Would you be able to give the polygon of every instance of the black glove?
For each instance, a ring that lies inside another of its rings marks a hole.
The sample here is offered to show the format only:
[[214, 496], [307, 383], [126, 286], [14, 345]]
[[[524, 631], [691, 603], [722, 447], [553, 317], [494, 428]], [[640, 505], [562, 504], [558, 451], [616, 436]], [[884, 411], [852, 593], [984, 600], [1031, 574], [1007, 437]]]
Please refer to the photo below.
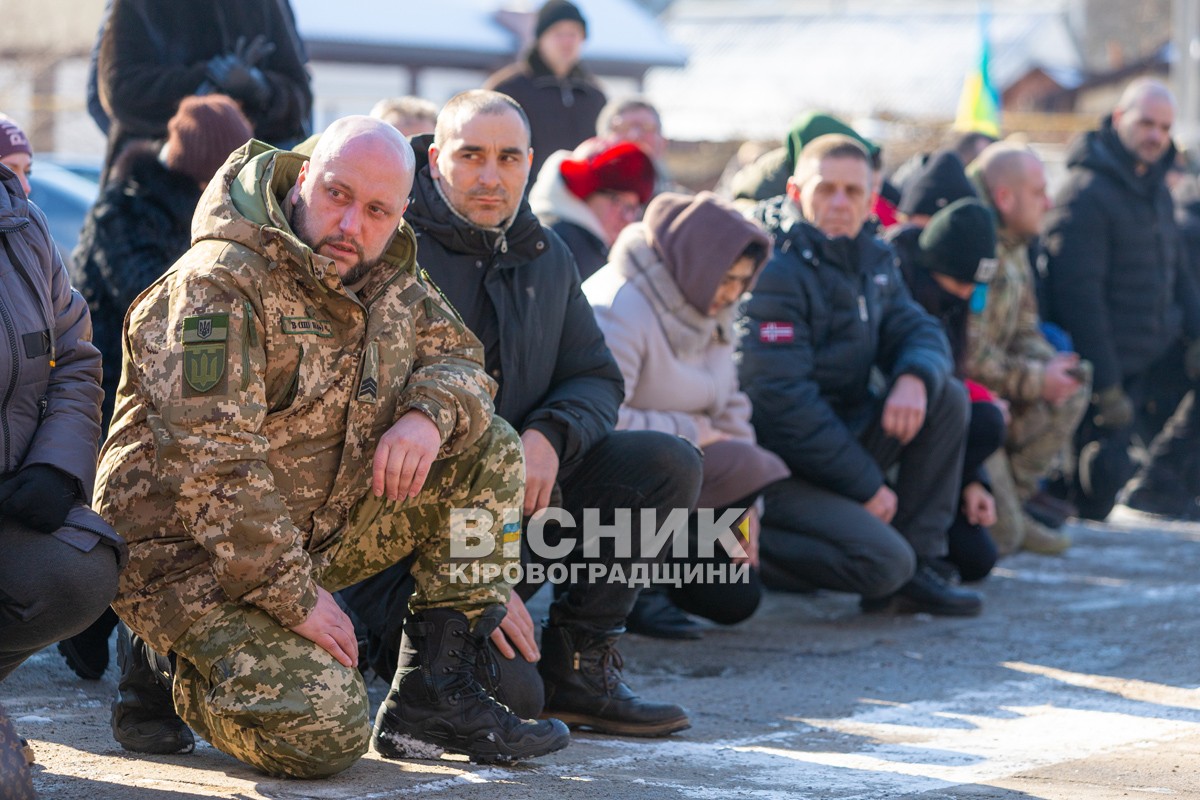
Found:
[[248, 41], [245, 36], [239, 36], [235, 43], [233, 55], [248, 67], [255, 67], [265, 58], [274, 52], [276, 46], [263, 34], [259, 34]]
[[1095, 424], [1107, 429], [1120, 429], [1129, 425], [1134, 421], [1135, 410], [1131, 400], [1118, 383], [1099, 392], [1095, 399], [1096, 407]]
[[17, 474], [0, 485], [0, 514], [44, 533], [51, 533], [62, 527], [69, 511], [81, 497], [77, 479], [49, 465], [38, 464], [21, 469]]
[[[244, 45], [244, 39], [240, 38], [238, 42], [238, 48], [234, 53], [216, 56], [209, 60], [206, 72], [208, 79], [220, 89], [241, 102], [257, 108], [265, 107], [270, 101], [271, 87], [264, 74], [251, 62], [244, 60], [243, 53], [257, 59], [273, 50], [273, 46], [266, 42], [270, 49], [255, 48], [253, 43], [248, 47]], [[255, 42], [263, 37], [256, 37]]]

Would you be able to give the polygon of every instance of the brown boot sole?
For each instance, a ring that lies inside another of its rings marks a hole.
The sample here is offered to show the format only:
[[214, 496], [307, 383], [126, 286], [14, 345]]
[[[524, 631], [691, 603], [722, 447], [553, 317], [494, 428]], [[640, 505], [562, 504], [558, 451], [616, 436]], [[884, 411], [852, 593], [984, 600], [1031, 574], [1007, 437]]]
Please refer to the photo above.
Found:
[[544, 719], [557, 718], [573, 729], [584, 728], [602, 734], [641, 737], [660, 737], [691, 728], [690, 719], [686, 716], [655, 723], [632, 723], [604, 719], [585, 714], [566, 711], [548, 709], [540, 716]]

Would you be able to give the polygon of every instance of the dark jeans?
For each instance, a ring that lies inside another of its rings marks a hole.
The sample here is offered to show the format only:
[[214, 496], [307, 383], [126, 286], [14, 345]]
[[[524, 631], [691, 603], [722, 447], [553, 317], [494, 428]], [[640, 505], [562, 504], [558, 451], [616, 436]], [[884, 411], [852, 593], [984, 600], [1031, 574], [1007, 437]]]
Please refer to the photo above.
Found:
[[[713, 546], [711, 555], [701, 556], [698, 515], [691, 514], [688, 523], [688, 546], [685, 556], [667, 555], [666, 565], [680, 571], [697, 568], [702, 571], [698, 580], [685, 582], [681, 585], [664, 586], [674, 604], [685, 611], [723, 625], [732, 625], [743, 621], [753, 615], [761, 601], [763, 589], [758, 570], [747, 567], [745, 581], [731, 582], [726, 578], [734, 565], [731, 556], [719, 543]], [[731, 509], [745, 511], [757, 501], [758, 495], [753, 495], [724, 508], [713, 510], [713, 518], [718, 519]], [[710, 567], [716, 575], [726, 577], [708, 580]]]
[[[606, 574], [617, 564], [628, 577], [633, 566], [660, 563], [668, 556], [669, 547], [657, 553], [641, 553], [641, 509], [654, 509], [656, 531], [672, 509], [692, 509], [698, 496], [702, 474], [701, 453], [684, 439], [662, 433], [643, 431], [616, 431], [598, 442], [571, 473], [560, 480], [562, 508], [573, 516], [577, 527], [567, 530], [551, 522], [542, 529], [547, 544], [554, 547], [568, 537], [576, 540], [571, 552], [553, 562], [570, 565], [602, 564]], [[550, 609], [550, 622], [600, 633], [621, 629], [636, 599], [639, 587], [603, 579], [593, 582], [586, 580], [568, 583], [566, 590], [558, 595]], [[601, 537], [596, 558], [586, 557], [584, 531], [585, 509], [597, 509], [600, 524], [613, 525], [616, 509], [632, 509], [627, 544], [628, 555], [619, 555], [616, 539]], [[531, 551], [528, 536], [523, 541], [523, 562], [549, 566], [552, 562], [543, 555]], [[532, 596], [541, 585], [525, 580], [515, 588], [525, 600]]]
[[[1184, 343], [1178, 342], [1160, 359], [1144, 371], [1124, 378], [1123, 387], [1138, 413], [1133, 423], [1121, 429], [1104, 428], [1096, 424], [1096, 406], [1091, 406], [1076, 433], [1075, 444], [1079, 457], [1074, 486], [1074, 499], [1082, 515], [1091, 519], [1104, 519], [1112, 509], [1122, 488], [1136, 473], [1139, 482], [1166, 496], [1193, 497], [1200, 493], [1200, 405], [1195, 402], [1196, 382], [1188, 381], [1183, 373]], [[1148, 462], [1139, 470], [1129, 448], [1136, 438], [1148, 444]]]
[[814, 587], [857, 593], [867, 598], [885, 597], [900, 588], [915, 572], [917, 559], [929, 560], [947, 555], [947, 534], [958, 508], [968, 404], [964, 388], [954, 380], [930, 403], [922, 430], [906, 447], [881, 432], [878, 416], [859, 439], [883, 468], [900, 465], [895, 486], [899, 508], [890, 525], [871, 515], [862, 503], [795, 476], [768, 486], [760, 549], [763, 560]]
[[[546, 543], [553, 545], [570, 535], [579, 541], [561, 563], [584, 563], [582, 530], [585, 508], [598, 508], [600, 522], [612, 524], [615, 508], [633, 508], [630, 557], [618, 557], [614, 539], [601, 538], [598, 562], [608, 567], [619, 563], [628, 576], [631, 565], [665, 558], [670, 548], [650, 559], [640, 553], [640, 508], [654, 508], [659, 527], [671, 508], [690, 509], [698, 494], [702, 469], [700, 453], [684, 439], [654, 432], [613, 432], [594, 446], [574, 470], [560, 479], [562, 507], [573, 516], [578, 527], [562, 531], [557, 525], [545, 525]], [[387, 679], [394, 671], [402, 627], [413, 585], [407, 562], [402, 562], [337, 594], [369, 634], [369, 654], [373, 668]], [[557, 624], [569, 624], [597, 631], [609, 631], [622, 627], [639, 589], [623, 583], [611, 584], [603, 580], [596, 583], [570, 584], [551, 606], [551, 619]], [[497, 655], [502, 666], [521, 674], [520, 681], [531, 680], [523, 663], [516, 665]], [[532, 596], [541, 585], [522, 581], [515, 589], [524, 600]], [[529, 551], [528, 541], [523, 542], [523, 563], [548, 563]]]
[[[971, 524], [963, 514], [960, 506], [948, 532], [948, 553], [946, 560], [954, 565], [963, 581], [968, 582], [981, 580], [989, 574], [998, 559], [998, 552], [986, 528]], [[1005, 442], [1005, 425], [1001, 410], [992, 402], [971, 402], [965, 447], [962, 488], [979, 477], [983, 462]]]
[[116, 552], [101, 541], [86, 553], [52, 536], [5, 519], [0, 521], [0, 633], [0, 682], [26, 659], [41, 649], [82, 631], [101, 615], [116, 594], [119, 569]]

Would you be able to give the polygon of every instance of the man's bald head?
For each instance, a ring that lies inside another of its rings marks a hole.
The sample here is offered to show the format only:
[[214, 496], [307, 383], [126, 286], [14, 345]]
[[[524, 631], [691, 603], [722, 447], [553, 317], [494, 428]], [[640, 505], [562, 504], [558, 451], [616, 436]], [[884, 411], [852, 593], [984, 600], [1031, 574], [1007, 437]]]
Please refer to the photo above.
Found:
[[1143, 168], [1156, 163], [1165, 156], [1171, 144], [1170, 132], [1176, 115], [1176, 101], [1171, 91], [1160, 81], [1149, 78], [1139, 78], [1130, 83], [1123, 92], [1112, 114], [1112, 124], [1122, 145], [1135, 157]]
[[407, 139], [391, 125], [381, 120], [363, 115], [355, 115], [338, 119], [329, 126], [319, 138], [310, 158], [311, 163], [322, 166], [331, 159], [344, 158], [369, 158], [378, 169], [387, 171], [398, 176], [397, 186], [401, 197], [407, 198], [411, 191], [416, 166], [414, 153]]
[[1030, 239], [1039, 234], [1043, 216], [1049, 207], [1044, 167], [1038, 155], [1026, 146], [1004, 141], [991, 144], [981, 152], [974, 163], [971, 171], [980, 176], [992, 204], [1000, 218], [1000, 227], [1008, 233], [1022, 239]]
[[406, 139], [389, 124], [367, 116], [352, 116], [335, 121], [321, 136], [310, 158], [302, 167], [291, 196], [294, 206], [292, 225], [294, 232], [317, 253], [334, 261], [345, 285], [353, 289], [365, 282], [372, 268], [379, 262], [401, 225], [414, 178], [415, 157]]

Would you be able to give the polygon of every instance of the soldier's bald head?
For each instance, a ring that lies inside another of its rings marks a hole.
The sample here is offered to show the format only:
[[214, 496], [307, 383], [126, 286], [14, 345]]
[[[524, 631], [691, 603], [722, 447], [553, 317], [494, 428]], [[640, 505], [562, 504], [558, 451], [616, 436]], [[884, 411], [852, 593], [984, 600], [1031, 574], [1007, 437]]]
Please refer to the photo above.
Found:
[[407, 140], [391, 126], [379, 120], [364, 116], [343, 118], [332, 124], [320, 138], [309, 160], [302, 165], [291, 195], [294, 204], [291, 222], [294, 232], [317, 253], [334, 261], [345, 285], [353, 289], [365, 282], [390, 245], [402, 225], [415, 172], [415, 158]]
[[332, 123], [320, 137], [310, 157], [311, 169], [324, 168], [329, 162], [344, 158], [370, 163], [383, 174], [396, 176], [397, 195], [406, 199], [411, 191], [415, 170], [415, 156], [407, 139], [392, 126], [380, 120], [364, 115], [355, 115], [339, 119]]

